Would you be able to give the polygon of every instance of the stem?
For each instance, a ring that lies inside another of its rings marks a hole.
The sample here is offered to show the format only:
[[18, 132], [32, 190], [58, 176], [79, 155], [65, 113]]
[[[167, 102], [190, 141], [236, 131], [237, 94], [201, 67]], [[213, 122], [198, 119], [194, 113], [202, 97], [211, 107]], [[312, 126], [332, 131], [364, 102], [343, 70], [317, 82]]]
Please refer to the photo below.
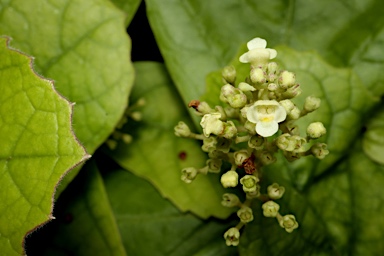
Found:
[[202, 134], [191, 133], [188, 137], [189, 138], [200, 140], [205, 140], [203, 139], [208, 138], [206, 137]]

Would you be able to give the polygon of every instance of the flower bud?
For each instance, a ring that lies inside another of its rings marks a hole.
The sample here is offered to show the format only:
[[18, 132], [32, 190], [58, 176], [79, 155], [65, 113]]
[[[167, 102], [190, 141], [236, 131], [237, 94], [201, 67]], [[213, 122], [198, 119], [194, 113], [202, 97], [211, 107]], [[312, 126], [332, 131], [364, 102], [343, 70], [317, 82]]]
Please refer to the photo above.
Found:
[[208, 159], [206, 162], [206, 163], [208, 167], [208, 171], [212, 173], [219, 173], [221, 169], [222, 164], [222, 160], [220, 159]]
[[257, 190], [257, 187], [259, 180], [258, 178], [252, 175], [246, 175], [240, 179], [240, 182], [243, 186], [243, 191], [247, 193], [248, 192], [253, 192]]
[[247, 130], [248, 134], [253, 135], [257, 134], [256, 133], [256, 124], [251, 122], [247, 120], [244, 124], [244, 128]]
[[243, 82], [240, 82], [238, 86], [239, 89], [244, 92], [251, 91], [255, 91], [256, 89], [252, 86], [247, 83]]
[[304, 111], [308, 113], [312, 112], [319, 108], [321, 104], [321, 99], [316, 97], [310, 96], [308, 96], [305, 101], [304, 106]]
[[222, 137], [218, 137], [217, 140], [217, 148], [215, 148], [219, 151], [220, 151], [224, 153], [228, 153], [230, 151], [231, 141], [232, 140], [228, 139]]
[[229, 246], [237, 246], [239, 243], [240, 233], [238, 229], [239, 228], [233, 227], [224, 233], [224, 238], [226, 241], [226, 245]]
[[280, 206], [276, 203], [273, 201], [268, 201], [262, 205], [263, 213], [264, 216], [267, 217], [276, 217], [280, 208]]
[[221, 176], [221, 184], [222, 184], [224, 188], [232, 187], [236, 187], [238, 183], [238, 175], [236, 171], [233, 171], [231, 170], [225, 173]]
[[248, 146], [251, 148], [253, 148], [257, 150], [259, 150], [263, 148], [264, 146], [264, 141], [265, 141], [264, 137], [257, 135], [253, 135], [255, 136], [252, 136], [248, 142]]
[[174, 127], [174, 131], [176, 136], [181, 137], [189, 137], [191, 133], [190, 129], [189, 128], [184, 122], [180, 121], [177, 126]]
[[208, 137], [203, 139], [203, 143], [202, 147], [201, 147], [204, 152], [210, 152], [214, 150], [216, 150], [217, 142], [218, 144], [218, 139], [216, 137], [212, 136]]
[[189, 168], [185, 168], [181, 171], [182, 173], [181, 180], [185, 182], [186, 183], [191, 183], [196, 177], [198, 173], [198, 172], [195, 168], [191, 167], [187, 167]]
[[322, 123], [320, 122], [313, 122], [315, 123], [311, 123], [307, 128], [307, 134], [310, 138], [315, 139], [316, 139], [326, 134], [326, 129]]
[[281, 149], [287, 151], [299, 151], [306, 142], [307, 141], [303, 138], [299, 136], [295, 135], [291, 135], [287, 133], [286, 133], [279, 136], [276, 141], [276, 145]]
[[288, 118], [292, 120], [296, 120], [296, 119], [300, 118], [301, 112], [298, 107], [294, 106], [294, 108], [288, 113], [287, 114]]
[[255, 83], [262, 84], [266, 82], [266, 73], [260, 68], [253, 68], [250, 72], [250, 78], [253, 83]]
[[234, 83], [236, 79], [236, 71], [235, 67], [231, 65], [232, 66], [226, 66], [222, 71], [222, 76], [226, 83], [233, 84], [235, 84]]
[[235, 125], [232, 121], [228, 121], [224, 123], [224, 128], [223, 132], [221, 136], [222, 136], [227, 139], [230, 139], [236, 136], [237, 134], [237, 129]]
[[329, 153], [329, 150], [327, 150], [327, 145], [324, 143], [317, 143], [313, 145], [310, 150], [311, 150], [312, 155], [319, 159], [324, 159], [326, 155], [330, 154]]
[[238, 206], [240, 205], [240, 201], [237, 195], [229, 193], [225, 193], [224, 195], [223, 193], [223, 199], [221, 203], [223, 206], [228, 207], [233, 207]]
[[295, 83], [296, 82], [295, 75], [294, 73], [287, 71], [283, 71], [280, 75], [279, 79], [280, 87], [284, 89], [286, 89], [292, 87]]
[[197, 111], [195, 113], [200, 116], [213, 112], [213, 109], [211, 109], [207, 102], [201, 102], [197, 100], [192, 100], [188, 105], [188, 106], [193, 108]]
[[299, 96], [302, 92], [302, 91], [299, 84], [297, 84], [287, 89], [287, 91], [285, 91], [282, 95], [284, 98], [288, 99], [293, 98]]
[[286, 110], [287, 114], [288, 114], [296, 107], [294, 103], [291, 100], [287, 99], [286, 100], [282, 100], [279, 102], [282, 107]]
[[224, 129], [224, 122], [220, 121], [221, 115], [220, 113], [213, 113], [211, 114], [205, 114], [202, 119], [200, 123], [201, 127], [203, 128], [203, 132], [206, 137], [209, 137], [210, 134], [220, 135], [223, 133]]
[[256, 186], [256, 190], [254, 191], [248, 192], [246, 193], [246, 197], [247, 199], [251, 199], [258, 198], [260, 195], [260, 186], [258, 183]]
[[253, 212], [251, 208], [247, 206], [242, 206], [237, 212], [238, 217], [239, 217], [241, 222], [246, 223], [250, 222], [252, 221], [254, 217], [253, 216]]
[[294, 215], [285, 215], [279, 219], [279, 222], [280, 226], [286, 230], [286, 232], [290, 233], [294, 231], [293, 230], [298, 228], [298, 222], [296, 220]]
[[268, 83], [267, 89], [270, 91], [275, 91], [279, 88], [278, 87], [275, 83], [270, 83], [269, 85]]
[[242, 166], [244, 161], [250, 157], [250, 153], [245, 149], [241, 149], [243, 150], [235, 151], [233, 157], [234, 155], [235, 164], [239, 166]]
[[269, 75], [272, 74], [276, 74], [278, 69], [278, 64], [275, 62], [272, 62], [268, 63], [267, 67], [267, 71]]
[[268, 192], [268, 196], [272, 199], [274, 200], [279, 199], [284, 195], [285, 189], [283, 186], [279, 186], [279, 184], [275, 183], [271, 184], [273, 185], [268, 186], [267, 190]]

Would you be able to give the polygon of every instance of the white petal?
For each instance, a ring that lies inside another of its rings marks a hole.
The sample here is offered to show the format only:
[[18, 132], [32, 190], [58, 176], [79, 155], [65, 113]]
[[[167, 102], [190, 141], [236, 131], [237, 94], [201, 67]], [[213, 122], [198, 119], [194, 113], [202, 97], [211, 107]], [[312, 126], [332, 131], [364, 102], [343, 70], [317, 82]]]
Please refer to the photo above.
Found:
[[239, 57], [239, 61], [243, 63], [249, 63], [248, 56], [248, 52], [247, 52], [243, 54]]
[[258, 122], [256, 125], [256, 132], [260, 135], [264, 137], [268, 137], [274, 135], [278, 130], [278, 123], [274, 121], [270, 122]]
[[257, 48], [266, 48], [267, 43], [266, 40], [265, 40], [261, 38], [257, 37], [258, 38], [255, 38], [249, 41], [247, 44], [248, 49], [251, 50]]
[[275, 121], [277, 122], [281, 122], [285, 120], [287, 115], [285, 108], [280, 105], [277, 109], [275, 113]]
[[257, 111], [255, 106], [252, 106], [248, 108], [247, 113], [247, 117], [248, 121], [252, 122], [253, 123], [257, 123], [259, 120]]
[[277, 51], [274, 49], [267, 48], [266, 50], [268, 50], [270, 54], [270, 59], [274, 59], [277, 55]]

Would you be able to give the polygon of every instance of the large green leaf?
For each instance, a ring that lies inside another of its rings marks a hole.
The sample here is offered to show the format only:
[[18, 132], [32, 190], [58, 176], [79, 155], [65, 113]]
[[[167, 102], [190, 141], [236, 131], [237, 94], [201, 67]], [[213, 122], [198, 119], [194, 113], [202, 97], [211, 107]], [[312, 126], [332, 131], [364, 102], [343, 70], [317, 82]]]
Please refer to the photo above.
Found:
[[[130, 59], [130, 41], [125, 31], [124, 16], [109, 0], [56, 0], [50, 1], [30, 0], [0, 0], [0, 34], [6, 34], [15, 39], [14, 46], [33, 55], [36, 59], [35, 66], [37, 71], [47, 77], [53, 78], [59, 92], [76, 104], [73, 116], [75, 133], [86, 148], [90, 154], [106, 139], [113, 130], [127, 105], [128, 95], [133, 82], [133, 71]], [[73, 172], [65, 178], [69, 180], [77, 173]]]
[[[382, 217], [384, 213], [384, 199], [381, 186], [384, 182], [384, 167], [373, 162], [362, 152], [360, 140], [349, 156], [339, 164], [334, 166], [332, 175], [327, 175], [318, 179], [305, 191], [299, 192], [290, 185], [293, 181], [281, 181], [288, 189], [281, 203], [281, 210], [282, 214], [294, 213], [300, 224], [300, 228], [289, 234], [282, 230], [275, 219], [269, 219], [262, 217], [255, 217], [256, 221], [247, 226], [240, 243], [240, 249], [241, 255], [366, 255], [381, 255], [384, 249], [382, 239], [384, 232], [384, 222]], [[288, 177], [288, 167], [275, 170], [271, 176], [280, 176], [282, 172]], [[261, 205], [254, 205], [254, 212], [261, 212]]]
[[150, 183], [124, 170], [110, 168], [111, 162], [104, 156], [97, 154], [107, 171], [101, 176], [93, 161], [84, 168], [59, 199], [56, 207], [57, 219], [31, 236], [27, 241], [28, 255], [153, 255], [173, 255], [177, 256], [190, 255], [236, 255], [236, 250], [227, 247], [221, 236], [232, 222], [222, 222], [212, 219], [208, 223], [189, 213], [182, 213], [171, 203], [162, 197]]
[[127, 26], [130, 23], [134, 16], [142, 0], [111, 0], [113, 4], [115, 4], [118, 8], [122, 10], [126, 16], [125, 21]]
[[184, 1], [170, 0], [147, 0], [147, 12], [150, 23], [169, 71], [185, 102], [199, 98], [205, 89], [204, 82], [205, 76], [210, 72], [221, 68], [229, 62], [236, 52], [239, 45], [257, 36], [266, 38], [270, 47], [279, 44], [285, 44], [297, 50], [316, 50], [330, 62], [337, 65], [352, 67], [366, 86], [376, 94], [384, 93], [384, 61], [384, 19], [381, 13], [384, 6], [382, 0], [357, 1], [353, 2], [346, 0], [326, 0], [322, 1], [312, 0], [301, 0], [295, 1], [275, 0], [267, 1], [261, 0], [249, 1], [227, 0], [188, 0]]
[[2, 255], [19, 255], [23, 253], [23, 243], [26, 233], [33, 230], [43, 223], [53, 219], [52, 213], [53, 207], [53, 197], [57, 186], [63, 175], [81, 161], [87, 158], [85, 150], [76, 139], [71, 129], [72, 104], [56, 92], [51, 81], [44, 79], [32, 71], [32, 58], [17, 51], [9, 49], [7, 45], [8, 38], [0, 37], [0, 144], [0, 163], [1, 167], [0, 176], [0, 249]]
[[364, 135], [363, 142], [363, 148], [365, 153], [373, 160], [383, 165], [384, 165], [384, 108], [382, 103], [380, 110], [376, 113], [367, 125], [366, 129], [368, 129]]
[[66, 253], [66, 255], [126, 255], [125, 251], [115, 219], [111, 209], [108, 196], [106, 192], [102, 178], [94, 161], [92, 161], [86, 164], [78, 176], [58, 200], [55, 210], [56, 214], [56, 220], [34, 234], [27, 242], [27, 253], [33, 255], [60, 255]]
[[161, 197], [154, 187], [144, 180], [139, 178], [128, 172], [121, 170], [109, 173], [105, 177], [105, 182], [106, 190], [109, 196], [114, 215], [118, 224], [127, 254], [132, 255], [162, 255], [167, 256], [172, 255], [176, 256], [191, 255], [235, 255], [235, 251], [230, 248], [226, 248], [222, 235], [231, 223], [219, 222], [215, 220], [204, 221], [189, 213], [183, 214], [173, 205], [167, 200]]
[[200, 175], [192, 184], [186, 184], [180, 179], [182, 168], [191, 167], [201, 168], [205, 166], [206, 155], [202, 151], [198, 142], [191, 139], [179, 138], [174, 135], [174, 126], [181, 120], [191, 124], [184, 105], [178, 98], [177, 93], [172, 90], [172, 83], [163, 65], [159, 63], [149, 62], [143, 62], [135, 64], [137, 78], [132, 96], [133, 101], [144, 98], [147, 103], [142, 110], [142, 119], [135, 128], [130, 123], [124, 128], [126, 132], [133, 132], [133, 142], [129, 144], [120, 143], [116, 149], [107, 153], [124, 168], [133, 172], [140, 177], [144, 177], [157, 187], [162, 195], [169, 199], [183, 211], [191, 211], [202, 217], [207, 217], [211, 215], [222, 218], [227, 217], [230, 211], [219, 204], [224, 191], [219, 182], [219, 176], [214, 174], [206, 176]]

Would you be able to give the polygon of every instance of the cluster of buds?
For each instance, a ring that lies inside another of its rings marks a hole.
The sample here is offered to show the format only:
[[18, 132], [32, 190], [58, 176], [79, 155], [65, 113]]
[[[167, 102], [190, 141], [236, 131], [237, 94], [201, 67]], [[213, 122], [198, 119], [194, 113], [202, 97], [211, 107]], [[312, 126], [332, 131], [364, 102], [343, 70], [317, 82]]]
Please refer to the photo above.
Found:
[[129, 119], [131, 119], [135, 121], [141, 121], [142, 117], [142, 113], [138, 110], [143, 107], [146, 103], [144, 98], [141, 98], [138, 100], [133, 104], [127, 107], [123, 115], [116, 126], [115, 130], [114, 131], [110, 136], [105, 143], [111, 150], [115, 150], [117, 146], [119, 141], [123, 141], [126, 145], [132, 142], [132, 136], [129, 134], [123, 132], [122, 130], [123, 126], [127, 123]]
[[[200, 124], [203, 131], [202, 135], [193, 133], [185, 123], [181, 122], [175, 127], [175, 135], [182, 137], [197, 139], [202, 141], [202, 150], [208, 153], [209, 158], [206, 162], [206, 166], [200, 169], [186, 168], [182, 170], [182, 180], [188, 183], [192, 182], [198, 174], [221, 173], [221, 184], [226, 188], [234, 188], [241, 184], [242, 190], [246, 195], [243, 203], [235, 194], [224, 194], [222, 205], [228, 207], [239, 207], [237, 214], [240, 220], [238, 225], [228, 230], [224, 235], [227, 245], [238, 246], [240, 235], [240, 229], [246, 224], [254, 220], [251, 205], [254, 199], [258, 199], [263, 203], [261, 207], [265, 217], [271, 217], [276, 218], [280, 226], [289, 233], [299, 227], [294, 215], [290, 214], [283, 216], [279, 213], [280, 205], [274, 201], [281, 198], [285, 192], [285, 188], [275, 183], [269, 186], [266, 194], [260, 193], [261, 171], [263, 166], [273, 164], [276, 160], [275, 154], [280, 150], [288, 161], [294, 161], [309, 154], [321, 160], [329, 153], [326, 144], [313, 141], [326, 134], [326, 129], [321, 122], [315, 122], [308, 125], [305, 136], [300, 135], [299, 127], [294, 123], [300, 118], [314, 111], [320, 107], [321, 99], [311, 96], [306, 98], [304, 106], [300, 108], [291, 100], [301, 94], [301, 87], [296, 81], [295, 74], [285, 70], [280, 70], [277, 63], [270, 61], [277, 56], [277, 50], [266, 48], [266, 40], [259, 38], [255, 38], [247, 43], [249, 51], [240, 56], [240, 63], [250, 63], [250, 74], [244, 81], [236, 83], [236, 69], [232, 66], [225, 67], [222, 73], [224, 83], [219, 96], [220, 100], [228, 106], [219, 106], [211, 107], [208, 103], [195, 100], [191, 101], [189, 107], [196, 109], [195, 113], [202, 117]], [[222, 162], [228, 162], [231, 167], [226, 170], [222, 170]]]

